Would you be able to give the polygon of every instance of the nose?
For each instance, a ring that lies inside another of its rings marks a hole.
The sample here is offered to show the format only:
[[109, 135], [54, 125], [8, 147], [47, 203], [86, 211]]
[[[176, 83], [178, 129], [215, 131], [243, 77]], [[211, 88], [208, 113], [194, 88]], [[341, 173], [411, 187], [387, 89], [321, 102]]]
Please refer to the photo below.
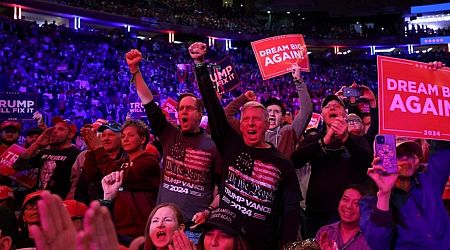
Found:
[[211, 242], [212, 244], [212, 246], [217, 246], [219, 245], [219, 241], [218, 234], [217, 232], [214, 232], [213, 237]]

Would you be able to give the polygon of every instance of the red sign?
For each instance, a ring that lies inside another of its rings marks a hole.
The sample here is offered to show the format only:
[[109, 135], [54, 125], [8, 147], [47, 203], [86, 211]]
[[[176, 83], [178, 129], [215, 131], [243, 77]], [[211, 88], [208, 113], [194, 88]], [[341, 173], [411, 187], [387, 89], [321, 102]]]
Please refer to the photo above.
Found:
[[176, 126], [177, 122], [178, 115], [177, 110], [177, 101], [169, 97], [166, 101], [162, 106], [161, 108], [166, 117], [166, 119], [170, 122], [174, 123]]
[[433, 70], [428, 68], [428, 64], [419, 62], [382, 56], [378, 56], [378, 77], [379, 85], [378, 89], [379, 103], [379, 122], [380, 134], [393, 134], [397, 136], [404, 136], [416, 138], [444, 140], [450, 140], [450, 126], [448, 126], [450, 119], [450, 68], [442, 68], [438, 70]]
[[262, 77], [264, 80], [285, 74], [291, 72], [292, 64], [297, 63], [302, 71], [310, 72], [307, 51], [303, 35], [299, 34], [291, 34], [289, 35], [284, 35], [272, 37], [256, 41], [251, 43]]
[[14, 164], [19, 157], [19, 155], [25, 151], [26, 149], [16, 144], [14, 144], [4, 152], [0, 157], [0, 174], [8, 177], [14, 180], [28, 188], [32, 188], [36, 183], [38, 170], [36, 169], [27, 170], [18, 172], [12, 168]]
[[447, 199], [450, 200], [450, 178], [449, 178], [446, 184], [443, 195], [443, 199]]

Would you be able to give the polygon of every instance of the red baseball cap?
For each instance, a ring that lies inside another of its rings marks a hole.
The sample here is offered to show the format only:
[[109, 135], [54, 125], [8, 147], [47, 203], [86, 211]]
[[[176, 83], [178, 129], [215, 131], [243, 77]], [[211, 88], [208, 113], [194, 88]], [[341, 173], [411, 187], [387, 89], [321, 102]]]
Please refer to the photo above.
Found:
[[15, 121], [5, 120], [7, 121], [3, 121], [0, 126], [0, 130], [2, 130], [6, 128], [7, 127], [12, 127], [18, 129], [16, 130], [21, 130], [21, 122], [17, 121]]
[[26, 196], [23, 203], [22, 208], [24, 208], [26, 204], [33, 200], [37, 200], [40, 199], [40, 193], [41, 195], [42, 191], [37, 191], [32, 193], [31, 193]]
[[7, 186], [1, 185], [0, 186], [0, 200], [8, 199], [9, 198], [14, 199], [14, 194], [12, 189]]
[[63, 202], [69, 213], [72, 218], [75, 217], [84, 217], [84, 215], [88, 208], [84, 203], [79, 202], [75, 200], [64, 200]]
[[74, 123], [68, 119], [62, 119], [62, 118], [57, 116], [52, 119], [52, 122], [54, 126], [58, 123], [62, 123], [66, 125], [69, 129], [71, 132], [76, 133], [77, 131], [77, 129]]

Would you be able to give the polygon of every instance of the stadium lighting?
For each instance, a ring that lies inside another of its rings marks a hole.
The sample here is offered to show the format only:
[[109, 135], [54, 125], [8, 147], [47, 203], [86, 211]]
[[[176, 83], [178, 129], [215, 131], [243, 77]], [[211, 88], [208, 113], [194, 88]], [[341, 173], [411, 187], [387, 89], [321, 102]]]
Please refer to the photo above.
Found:
[[289, 14], [292, 12], [288, 11], [285, 13]]
[[269, 10], [268, 9], [267, 14], [271, 14], [271, 11]]

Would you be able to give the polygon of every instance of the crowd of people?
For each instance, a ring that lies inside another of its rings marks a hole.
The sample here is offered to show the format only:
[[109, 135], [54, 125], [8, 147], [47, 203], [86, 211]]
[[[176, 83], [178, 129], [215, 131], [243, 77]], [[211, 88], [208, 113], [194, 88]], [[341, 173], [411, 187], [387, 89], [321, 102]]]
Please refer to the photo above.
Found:
[[[10, 249], [32, 247], [40, 249], [140, 249], [274, 249], [304, 247], [300, 239], [314, 239], [313, 243], [322, 249], [438, 249], [450, 245], [450, 221], [442, 199], [442, 192], [450, 172], [450, 144], [444, 142], [407, 139], [396, 142], [398, 174], [387, 174], [372, 146], [378, 131], [377, 82], [374, 58], [350, 56], [342, 57], [326, 54], [311, 57], [311, 73], [302, 73], [295, 64], [290, 74], [264, 81], [260, 77], [252, 50], [246, 47], [228, 51], [216, 49], [200, 42], [177, 45], [159, 41], [143, 42], [121, 33], [79, 32], [49, 24], [40, 27], [34, 23], [1, 19], [0, 24], [0, 80], [5, 84], [2, 90], [37, 94], [41, 97], [34, 123], [27, 125], [16, 120], [3, 121], [0, 126], [1, 137], [0, 154], [16, 143], [25, 148], [13, 165], [14, 171], [25, 172], [35, 181], [31, 187], [24, 187], [21, 182], [8, 176], [0, 176], [0, 204], [0, 231], [0, 242]], [[215, 92], [207, 65], [228, 55], [232, 58], [241, 82], [238, 89], [220, 96]], [[421, 61], [449, 60], [448, 52], [406, 56]], [[163, 112], [162, 105], [169, 96], [177, 101], [175, 120]], [[357, 105], [340, 91], [342, 85], [362, 90]], [[146, 122], [135, 118], [129, 111], [132, 102], [142, 102]], [[323, 122], [307, 129], [313, 112], [320, 113]], [[179, 72], [177, 64], [188, 64], [192, 69], [185, 73]], [[428, 70], [440, 70], [442, 63], [434, 62]], [[206, 110], [208, 120], [206, 128], [200, 126]], [[306, 186], [300, 185], [306, 177], [310, 180]], [[24, 141], [18, 140], [22, 130]]]
[[[381, 37], [388, 37], [405, 38], [403, 33], [405, 24], [400, 17], [394, 18], [388, 15], [376, 17], [364, 24], [350, 19], [334, 18], [325, 13], [304, 13], [299, 16], [295, 14], [284, 16], [284, 13], [274, 14], [268, 19], [268, 14], [246, 13], [246, 6], [237, 4], [232, 5], [228, 4], [221, 6], [211, 6], [208, 2], [200, 1], [176, 0], [142, 1], [135, 1], [131, 3], [121, 0], [108, 1], [48, 0], [61, 4], [118, 15], [124, 15], [139, 18], [144, 18], [147, 23], [166, 23], [233, 32], [243, 34], [273, 35], [295, 33], [300, 33], [309, 38], [330, 39], [377, 39]], [[418, 38], [423, 35], [432, 36], [443, 36], [448, 33], [448, 27], [435, 29], [413, 24], [406, 32], [408, 38]], [[354, 25], [360, 26], [358, 32]]]

